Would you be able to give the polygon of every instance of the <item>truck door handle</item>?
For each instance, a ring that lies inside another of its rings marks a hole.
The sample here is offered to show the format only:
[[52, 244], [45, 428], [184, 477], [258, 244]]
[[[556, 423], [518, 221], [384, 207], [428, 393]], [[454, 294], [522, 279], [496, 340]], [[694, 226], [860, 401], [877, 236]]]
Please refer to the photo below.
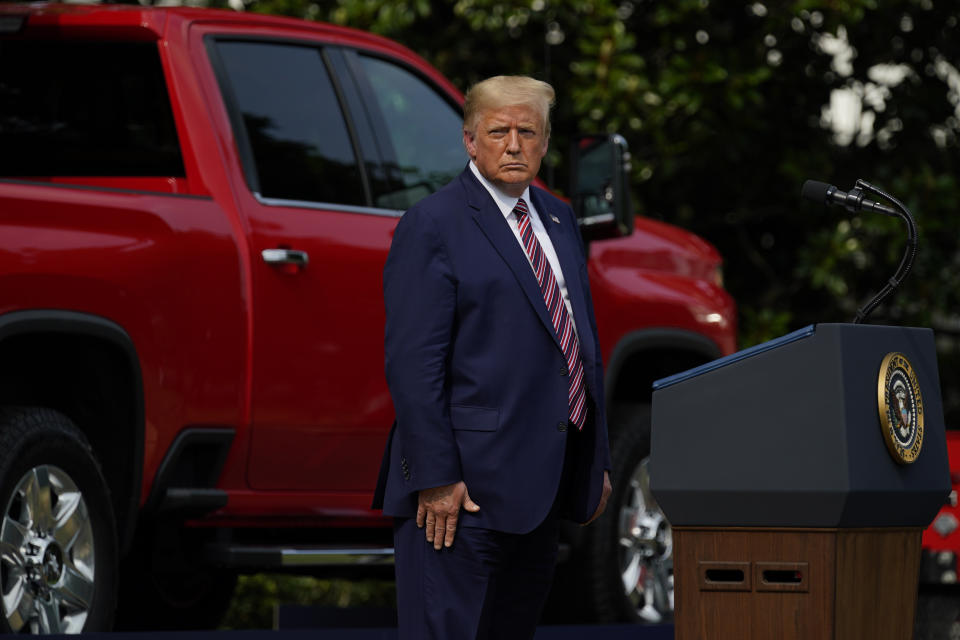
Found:
[[309, 259], [307, 252], [303, 251], [279, 248], [274, 249], [264, 249], [261, 253], [263, 259], [267, 264], [274, 265], [286, 265], [307, 266]]

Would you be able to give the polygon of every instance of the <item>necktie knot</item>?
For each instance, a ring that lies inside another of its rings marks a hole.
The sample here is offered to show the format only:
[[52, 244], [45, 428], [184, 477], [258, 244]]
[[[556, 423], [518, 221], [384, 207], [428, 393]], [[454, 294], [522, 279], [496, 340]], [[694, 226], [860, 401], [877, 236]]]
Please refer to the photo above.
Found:
[[528, 213], [528, 208], [523, 198], [520, 198], [516, 204], [513, 210], [518, 219], [522, 219], [522, 216], [526, 216]]

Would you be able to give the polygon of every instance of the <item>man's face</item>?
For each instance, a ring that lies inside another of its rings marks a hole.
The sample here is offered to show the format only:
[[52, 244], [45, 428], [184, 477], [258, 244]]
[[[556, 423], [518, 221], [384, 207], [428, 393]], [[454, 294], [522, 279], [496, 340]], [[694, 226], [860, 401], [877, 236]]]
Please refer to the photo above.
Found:
[[495, 109], [490, 109], [481, 113], [474, 132], [464, 131], [464, 144], [470, 156], [483, 176], [505, 193], [517, 198], [535, 178], [548, 147], [548, 138], [545, 134], [540, 112], [529, 105], [514, 105]]

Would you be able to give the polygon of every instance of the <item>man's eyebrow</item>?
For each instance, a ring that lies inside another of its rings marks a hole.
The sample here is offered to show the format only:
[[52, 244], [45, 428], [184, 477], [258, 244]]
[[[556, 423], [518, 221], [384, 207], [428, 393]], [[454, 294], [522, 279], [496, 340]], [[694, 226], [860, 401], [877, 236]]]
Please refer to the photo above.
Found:
[[[507, 128], [512, 128], [513, 124], [512, 122], [500, 121], [487, 122], [486, 130], [493, 130]], [[515, 124], [518, 129], [538, 129], [539, 127], [538, 123], [532, 121], [526, 122], [522, 121]]]

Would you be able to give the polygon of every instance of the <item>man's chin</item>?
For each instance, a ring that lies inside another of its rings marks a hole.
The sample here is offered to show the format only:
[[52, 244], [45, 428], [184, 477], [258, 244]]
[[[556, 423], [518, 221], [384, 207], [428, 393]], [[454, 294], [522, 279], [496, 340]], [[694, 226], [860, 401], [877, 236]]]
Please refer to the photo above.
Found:
[[522, 194], [523, 190], [532, 183], [533, 178], [529, 176], [516, 176], [510, 175], [505, 177], [500, 174], [493, 182], [500, 190], [509, 195], [517, 197]]
[[523, 185], [524, 187], [532, 183], [534, 176], [527, 171], [521, 171], [502, 171], [498, 173], [496, 181], [505, 185]]

